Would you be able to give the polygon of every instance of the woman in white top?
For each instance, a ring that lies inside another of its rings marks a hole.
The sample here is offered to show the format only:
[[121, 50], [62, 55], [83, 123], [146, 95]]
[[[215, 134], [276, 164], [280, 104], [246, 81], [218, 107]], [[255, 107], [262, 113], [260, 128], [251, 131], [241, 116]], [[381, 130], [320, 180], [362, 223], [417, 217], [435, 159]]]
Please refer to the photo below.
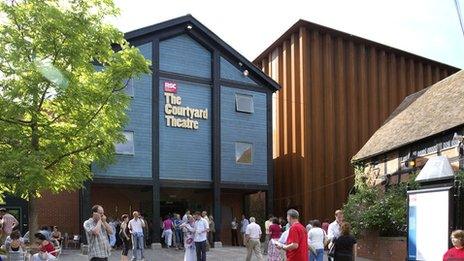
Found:
[[195, 221], [192, 215], [188, 214], [190, 215], [187, 215], [187, 222], [181, 224], [180, 227], [184, 229], [188, 232], [185, 233], [184, 240], [185, 253], [184, 256], [184, 261], [196, 261], [196, 251], [194, 241], [194, 232], [195, 234], [194, 221]]
[[313, 221], [312, 222], [312, 228], [309, 230], [308, 235], [308, 245], [310, 249], [310, 261], [323, 261], [324, 259], [324, 243], [326, 240], [326, 235], [325, 231], [321, 228], [321, 224], [319, 220], [315, 220]]

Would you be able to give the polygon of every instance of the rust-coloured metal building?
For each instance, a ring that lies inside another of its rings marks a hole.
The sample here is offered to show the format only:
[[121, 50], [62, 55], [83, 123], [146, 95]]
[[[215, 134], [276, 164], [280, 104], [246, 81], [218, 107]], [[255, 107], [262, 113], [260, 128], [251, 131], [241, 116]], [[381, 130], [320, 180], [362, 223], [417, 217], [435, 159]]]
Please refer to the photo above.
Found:
[[276, 216], [282, 214], [288, 207], [295, 207], [301, 211], [304, 219], [316, 218], [323, 219], [333, 217], [333, 211], [343, 205], [353, 184], [353, 168], [350, 163], [351, 158], [381, 125], [406, 96], [422, 89], [456, 72], [457, 68], [349, 34], [306, 21], [300, 20], [253, 61], [283, 87], [273, 96], [273, 127], [275, 183], [275, 194], [274, 203]]

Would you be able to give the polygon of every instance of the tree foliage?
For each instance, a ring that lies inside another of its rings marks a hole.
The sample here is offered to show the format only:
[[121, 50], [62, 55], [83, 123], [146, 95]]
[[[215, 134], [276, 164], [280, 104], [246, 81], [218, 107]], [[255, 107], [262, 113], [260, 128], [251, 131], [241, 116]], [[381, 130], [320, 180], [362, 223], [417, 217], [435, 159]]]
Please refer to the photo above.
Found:
[[417, 189], [419, 185], [415, 181], [416, 175], [411, 174], [408, 182], [401, 183], [397, 185], [392, 185], [386, 188], [383, 186], [370, 186], [365, 183], [365, 172], [363, 166], [357, 166], [355, 169], [356, 178], [355, 179], [355, 193], [351, 194], [343, 208], [346, 220], [352, 225], [353, 233], [359, 235], [366, 231], [378, 231], [381, 236], [405, 236], [407, 227], [407, 189]]
[[402, 184], [395, 187], [390, 188], [386, 191], [379, 187], [367, 187], [358, 191], [354, 194], [350, 195], [348, 200], [344, 207], [345, 218], [352, 225], [353, 233], [360, 234], [365, 231], [378, 231], [383, 236], [404, 236], [406, 232], [407, 204], [406, 189], [406, 185]]
[[[128, 79], [149, 72], [149, 62], [140, 53], [137, 48], [130, 46], [121, 32], [114, 27], [103, 22], [105, 17], [116, 15], [118, 11], [111, 0], [25, 0], [21, 1], [5, 1], [0, 4], [0, 16], [3, 21], [0, 25], [0, 188], [0, 199], [6, 194], [12, 194], [26, 199], [37, 198], [44, 189], [56, 192], [80, 188], [83, 182], [91, 177], [90, 166], [92, 162], [109, 163], [114, 153], [114, 142], [123, 142], [122, 128], [127, 121], [125, 111], [129, 103], [130, 99], [123, 91]], [[98, 70], [95, 64], [100, 64], [102, 69]]]

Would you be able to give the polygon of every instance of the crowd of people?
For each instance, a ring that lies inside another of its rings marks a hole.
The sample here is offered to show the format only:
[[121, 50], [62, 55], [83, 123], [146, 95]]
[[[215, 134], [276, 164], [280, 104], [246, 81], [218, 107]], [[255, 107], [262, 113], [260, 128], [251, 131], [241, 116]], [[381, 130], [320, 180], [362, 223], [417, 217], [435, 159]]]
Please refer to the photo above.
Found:
[[[111, 239], [110, 235], [116, 234], [122, 240], [122, 247], [121, 260], [125, 261], [129, 260], [129, 252], [132, 251], [131, 256], [131, 260], [145, 260], [144, 248], [145, 250], [148, 223], [143, 218], [138, 211], [133, 211], [131, 220], [128, 214], [123, 214], [121, 218], [121, 222], [118, 226], [110, 225], [106, 216], [105, 216], [103, 207], [99, 205], [95, 205], [92, 209], [92, 216], [84, 222], [83, 226], [87, 237], [88, 249], [88, 256], [91, 261], [107, 261], [112, 247], [110, 243]], [[177, 214], [169, 215], [165, 217], [160, 225], [165, 247], [170, 248], [176, 248], [185, 251], [184, 258], [187, 261], [206, 260], [206, 253], [209, 248], [213, 247], [214, 229], [215, 225], [213, 216], [208, 216], [206, 211], [191, 213], [188, 209], [182, 218]], [[116, 233], [116, 228], [120, 231]]]
[[[240, 223], [234, 217], [231, 222], [231, 230], [232, 246], [245, 246], [247, 250], [246, 260], [250, 261], [253, 255], [259, 260], [264, 260], [264, 254], [269, 261], [320, 261], [324, 260], [324, 255], [328, 255], [328, 260], [339, 261], [348, 261], [355, 260], [356, 254], [356, 239], [350, 232], [350, 224], [345, 222], [342, 210], [335, 211], [335, 219], [331, 224], [326, 220], [322, 223], [318, 220], [311, 220], [305, 227], [300, 221], [300, 216], [297, 210], [291, 208], [287, 213], [287, 219], [270, 216], [264, 223], [264, 235], [262, 235], [262, 229], [254, 217], [247, 218], [243, 214]], [[131, 218], [128, 214], [122, 215], [121, 220], [108, 220], [101, 205], [97, 205], [92, 208], [92, 215], [83, 225], [87, 237], [88, 249], [88, 257], [90, 261], [107, 261], [111, 251], [120, 240], [122, 246], [121, 261], [128, 261], [131, 250], [131, 260], [145, 260], [144, 250], [147, 242], [148, 223], [138, 211], [134, 211]], [[184, 261], [204, 261], [209, 248], [214, 246], [214, 220], [212, 216], [208, 216], [206, 211], [191, 213], [188, 209], [182, 217], [178, 214], [166, 216], [160, 225], [165, 247], [174, 248], [185, 251], [184, 256]], [[33, 234], [34, 242], [30, 242], [29, 232], [21, 235], [18, 220], [4, 208], [0, 208], [0, 235], [1, 249], [7, 253], [8, 260], [15, 261], [24, 260], [27, 253], [34, 253], [29, 257], [32, 261], [55, 260], [59, 254], [63, 239], [61, 233], [56, 226], [52, 227], [45, 226]], [[451, 235], [451, 241], [454, 246], [443, 255], [443, 261], [464, 260], [464, 230], [456, 230]]]
[[[316, 261], [320, 261], [324, 260], [325, 250], [328, 250], [329, 258], [338, 261], [353, 260], [356, 255], [356, 240], [350, 233], [350, 225], [344, 221], [343, 213], [340, 209], [335, 212], [335, 219], [331, 224], [326, 220], [322, 223], [318, 220], [312, 220], [304, 227], [300, 222], [300, 216], [297, 210], [291, 209], [287, 211], [287, 219], [279, 218], [270, 215], [264, 224], [265, 237], [263, 246], [261, 243], [261, 237], [262, 230], [253, 216], [249, 220], [242, 216], [241, 225], [241, 231], [243, 235], [243, 243], [247, 248], [247, 252], [246, 261], [250, 260], [254, 254], [258, 260], [264, 260], [263, 255], [267, 255], [267, 260], [272, 261], [291, 260], [300, 261], [305, 260]], [[235, 219], [231, 223], [232, 233], [232, 243], [235, 245], [237, 225]]]
[[[0, 240], [1, 244], [0, 249], [7, 256], [9, 261], [24, 261], [30, 254], [30, 260], [33, 261], [55, 260], [60, 252], [62, 241], [63, 239], [60, 232], [56, 226], [53, 227], [43, 226], [40, 230], [33, 234], [33, 239], [32, 241], [28, 231], [23, 235], [21, 235], [19, 221], [4, 208], [0, 208]], [[0, 261], [2, 260], [0, 256]]]
[[[301, 224], [298, 211], [291, 209], [287, 213], [287, 219], [274, 217], [271, 214], [264, 224], [264, 246], [261, 242], [262, 236], [262, 229], [254, 217], [247, 218], [243, 214], [240, 222], [234, 217], [231, 222], [231, 231], [232, 245], [237, 246], [241, 245], [247, 248], [246, 261], [251, 260], [253, 254], [259, 260], [264, 260], [263, 251], [269, 261], [292, 260], [302, 261], [311, 260], [317, 261], [324, 260], [325, 249], [329, 249], [329, 256], [337, 261], [353, 260], [356, 253], [356, 240], [350, 233], [350, 225], [344, 221], [342, 210], [335, 211], [335, 220], [331, 224], [327, 221], [312, 220], [306, 227]], [[208, 216], [206, 211], [191, 213], [188, 209], [182, 217], [177, 213], [164, 217], [160, 226], [165, 247], [184, 250], [184, 261], [206, 261], [206, 253], [210, 247], [214, 247], [214, 220], [212, 216]], [[109, 224], [102, 206], [97, 205], [92, 208], [92, 215], [83, 225], [87, 236], [89, 261], [107, 261], [111, 248], [109, 236], [115, 233], [115, 227]], [[129, 257], [129, 252], [132, 251], [131, 260], [144, 260], [145, 236], [147, 223], [140, 215], [138, 211], [133, 211], [131, 220], [127, 214], [122, 215], [118, 235], [122, 240], [122, 261], [127, 261]]]

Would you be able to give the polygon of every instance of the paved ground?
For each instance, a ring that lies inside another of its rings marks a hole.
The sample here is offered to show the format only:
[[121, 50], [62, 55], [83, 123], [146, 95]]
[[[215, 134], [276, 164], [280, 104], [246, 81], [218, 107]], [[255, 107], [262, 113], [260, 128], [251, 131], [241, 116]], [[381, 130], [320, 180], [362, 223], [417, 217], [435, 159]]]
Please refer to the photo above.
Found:
[[[207, 260], [210, 261], [228, 260], [233, 261], [244, 261], [246, 254], [246, 249], [242, 247], [225, 247], [212, 249], [207, 253]], [[161, 250], [146, 250], [146, 256], [145, 261], [178, 261], [176, 260], [183, 261], [183, 252], [178, 250], [170, 249], [163, 249]], [[86, 256], [80, 254], [78, 251], [64, 250], [60, 259], [62, 261], [83, 261], [87, 260]], [[120, 261], [120, 251], [114, 251], [110, 257], [110, 261]], [[367, 261], [367, 259], [357, 258], [356, 261]], [[252, 260], [257, 260], [254, 256]], [[263, 259], [267, 261], [267, 258]]]

